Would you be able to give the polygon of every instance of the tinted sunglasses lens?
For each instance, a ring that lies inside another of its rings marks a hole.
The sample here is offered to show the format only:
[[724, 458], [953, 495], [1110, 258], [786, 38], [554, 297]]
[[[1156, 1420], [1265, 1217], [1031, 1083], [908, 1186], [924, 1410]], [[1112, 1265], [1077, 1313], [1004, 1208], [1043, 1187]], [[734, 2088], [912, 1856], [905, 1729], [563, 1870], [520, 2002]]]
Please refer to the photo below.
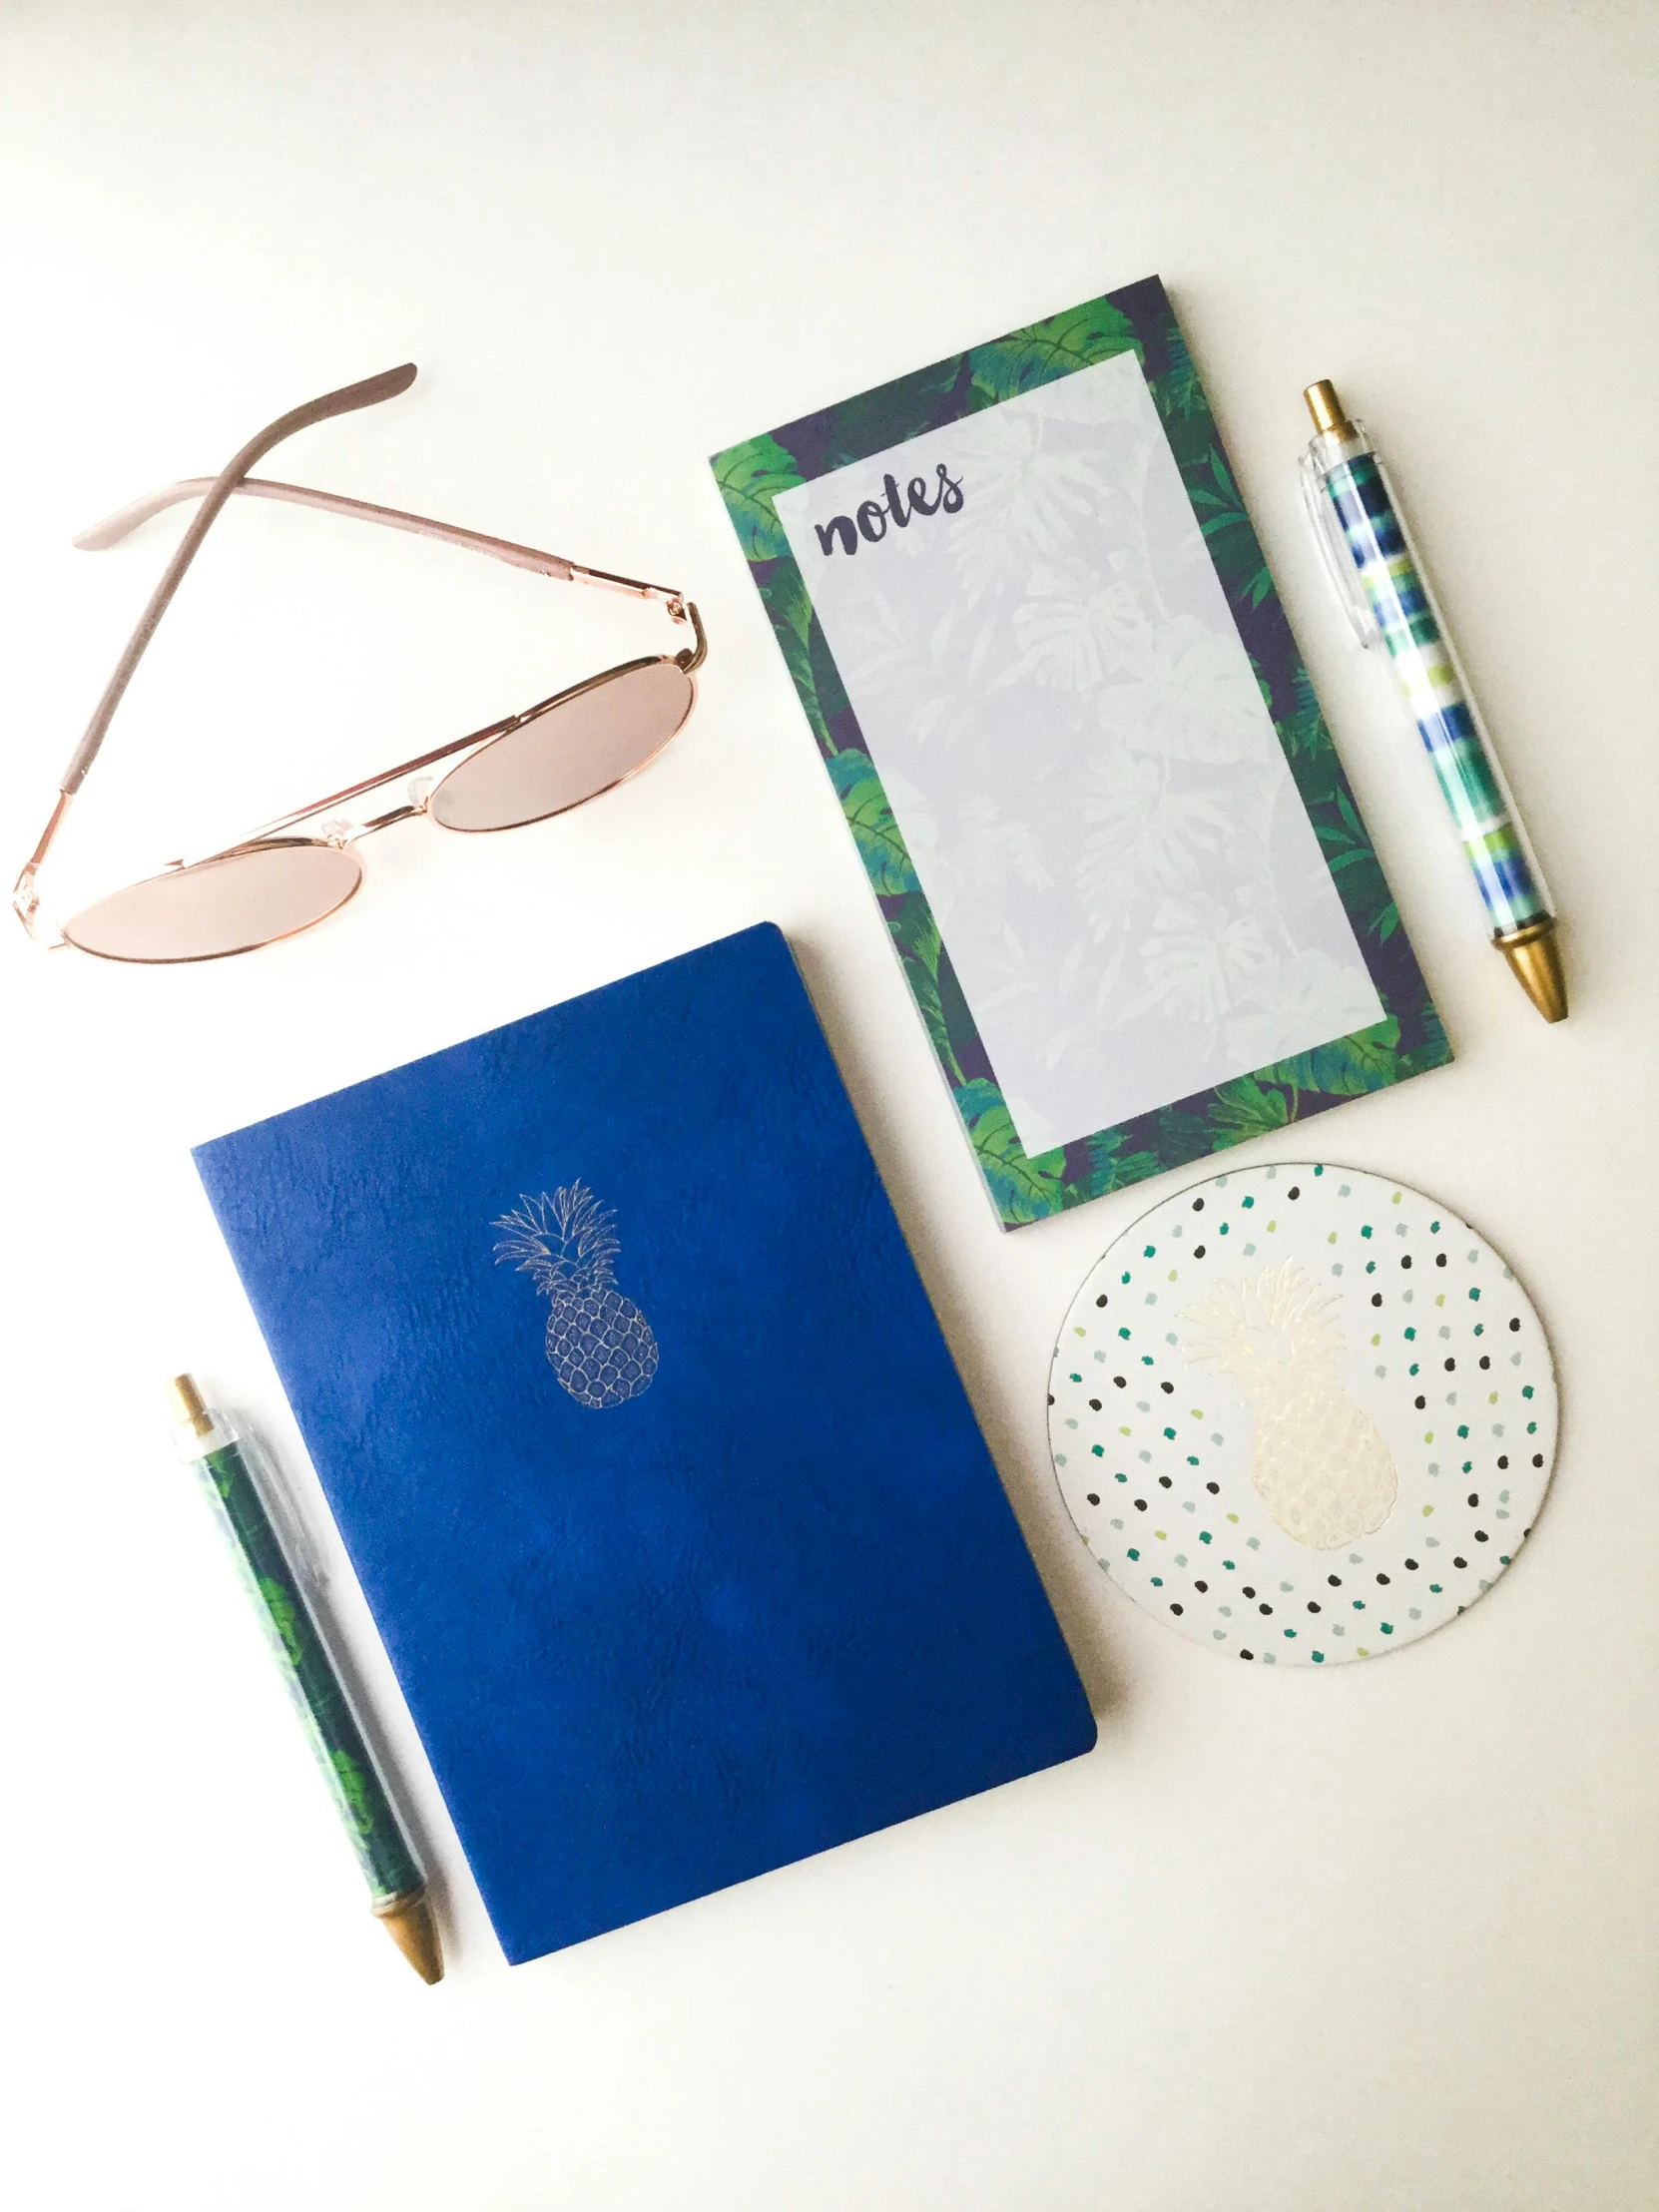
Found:
[[622, 670], [551, 706], [487, 746], [453, 771], [431, 794], [427, 812], [440, 826], [459, 830], [493, 830], [542, 820], [595, 796], [639, 769], [673, 737], [689, 715], [696, 692], [691, 676], [674, 660], [664, 659]]
[[262, 845], [153, 877], [118, 892], [75, 915], [63, 928], [68, 941], [84, 951], [120, 961], [165, 962], [207, 959], [249, 950], [288, 935], [327, 916], [350, 896], [361, 880], [362, 865], [354, 853], [325, 844], [294, 840]]

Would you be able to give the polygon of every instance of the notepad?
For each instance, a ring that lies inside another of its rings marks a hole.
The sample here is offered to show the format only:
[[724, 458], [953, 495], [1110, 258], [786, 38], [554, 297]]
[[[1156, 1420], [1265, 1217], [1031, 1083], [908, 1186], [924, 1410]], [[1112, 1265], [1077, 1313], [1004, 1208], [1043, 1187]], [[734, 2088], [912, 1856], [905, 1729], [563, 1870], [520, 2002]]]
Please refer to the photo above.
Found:
[[1337, 759], [1167, 296], [1153, 278], [731, 448], [713, 466], [939, 1062], [1005, 1225], [1028, 1222], [1445, 1061], [1445, 1038]]
[[765, 924], [199, 1147], [196, 1160], [505, 1952], [522, 1961], [1082, 1754], [1095, 1740], [1089, 1707], [784, 938]]

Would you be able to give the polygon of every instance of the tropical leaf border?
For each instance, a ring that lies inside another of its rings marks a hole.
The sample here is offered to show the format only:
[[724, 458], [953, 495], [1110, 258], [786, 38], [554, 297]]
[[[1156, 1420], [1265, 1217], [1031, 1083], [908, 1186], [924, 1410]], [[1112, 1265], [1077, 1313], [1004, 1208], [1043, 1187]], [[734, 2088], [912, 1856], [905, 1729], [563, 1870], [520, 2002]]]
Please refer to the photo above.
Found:
[[[946, 1081], [1004, 1227], [1041, 1219], [1450, 1061], [1450, 1047], [1338, 759], [1186, 343], [1160, 279], [1149, 278], [725, 450], [711, 464]], [[772, 502], [776, 493], [1131, 349], [1137, 353], [1285, 753], [1385, 1011], [1382, 1023], [1034, 1158], [1026, 1156]]]

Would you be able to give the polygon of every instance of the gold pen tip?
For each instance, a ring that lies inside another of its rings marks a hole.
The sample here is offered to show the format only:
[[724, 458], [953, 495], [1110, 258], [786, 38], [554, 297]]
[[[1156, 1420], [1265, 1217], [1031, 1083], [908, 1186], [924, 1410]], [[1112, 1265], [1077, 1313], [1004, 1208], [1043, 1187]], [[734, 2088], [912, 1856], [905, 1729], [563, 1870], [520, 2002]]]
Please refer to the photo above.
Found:
[[1549, 1024], [1566, 1019], [1568, 1008], [1563, 971], [1555, 938], [1555, 918], [1547, 916], [1518, 930], [1493, 939], [1537, 1010]]
[[440, 1938], [426, 1891], [422, 1889], [378, 1904], [372, 1909], [402, 1953], [424, 1982], [431, 1986], [443, 1979], [444, 1967]]
[[1304, 398], [1319, 433], [1345, 437], [1353, 434], [1353, 426], [1330, 379], [1321, 379], [1305, 387]]
[[185, 1374], [171, 1378], [166, 1386], [166, 1393], [176, 1424], [193, 1428], [197, 1434], [206, 1434], [212, 1427], [212, 1418], [192, 1375]]

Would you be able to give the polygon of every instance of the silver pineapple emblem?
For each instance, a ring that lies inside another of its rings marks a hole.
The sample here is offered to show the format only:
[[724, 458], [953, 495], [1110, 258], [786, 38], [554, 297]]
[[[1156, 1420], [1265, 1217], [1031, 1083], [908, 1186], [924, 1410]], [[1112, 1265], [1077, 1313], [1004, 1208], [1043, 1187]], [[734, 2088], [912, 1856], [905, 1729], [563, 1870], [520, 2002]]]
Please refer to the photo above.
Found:
[[1215, 1285], [1212, 1294], [1179, 1317], [1187, 1326], [1186, 1357], [1230, 1375], [1259, 1418], [1251, 1458], [1251, 1482], [1277, 1524], [1294, 1540], [1317, 1550], [1332, 1550], [1378, 1529], [1392, 1511], [1399, 1482], [1390, 1448], [1364, 1410], [1347, 1393], [1338, 1368], [1345, 1341], [1334, 1316], [1341, 1300], [1319, 1288], [1294, 1260], [1249, 1279]]
[[547, 1195], [521, 1198], [520, 1209], [497, 1219], [492, 1226], [505, 1233], [495, 1246], [496, 1264], [513, 1263], [552, 1304], [545, 1332], [546, 1356], [564, 1389], [582, 1404], [596, 1409], [621, 1404], [643, 1392], [654, 1379], [660, 1352], [649, 1322], [637, 1306], [614, 1287], [614, 1263], [620, 1250], [612, 1209], [602, 1206], [581, 1182]]

